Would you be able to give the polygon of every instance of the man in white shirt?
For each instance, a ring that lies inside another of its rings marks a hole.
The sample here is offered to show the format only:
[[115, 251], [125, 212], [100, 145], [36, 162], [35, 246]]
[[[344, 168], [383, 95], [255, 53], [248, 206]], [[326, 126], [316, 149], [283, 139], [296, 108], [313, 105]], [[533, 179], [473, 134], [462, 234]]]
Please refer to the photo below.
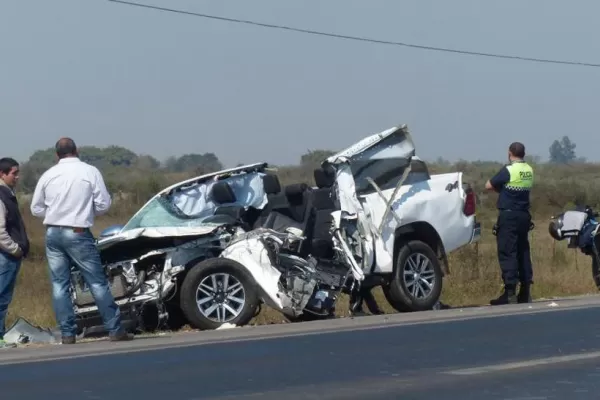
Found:
[[105, 214], [111, 206], [111, 199], [99, 169], [80, 160], [74, 140], [62, 137], [56, 144], [56, 153], [60, 161], [44, 173], [37, 183], [31, 202], [31, 212], [36, 217], [43, 218], [43, 222], [46, 227], [46, 251], [51, 277], [54, 309], [61, 331], [63, 344], [74, 344], [77, 328], [70, 292], [70, 269], [73, 264], [79, 269], [93, 296], [111, 341], [130, 340], [134, 337], [128, 334], [122, 329], [120, 311], [110, 291], [93, 235], [90, 230], [93, 225], [94, 217]]

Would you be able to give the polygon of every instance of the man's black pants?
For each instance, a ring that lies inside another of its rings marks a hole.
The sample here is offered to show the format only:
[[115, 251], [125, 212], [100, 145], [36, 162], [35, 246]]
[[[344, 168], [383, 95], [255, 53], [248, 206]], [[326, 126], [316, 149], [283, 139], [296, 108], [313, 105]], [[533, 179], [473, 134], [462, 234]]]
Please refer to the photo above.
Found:
[[497, 242], [498, 258], [502, 273], [502, 277], [505, 285], [515, 285], [519, 282], [524, 283], [533, 283], [533, 273], [530, 252], [530, 246], [528, 236], [531, 224], [531, 215], [526, 211], [500, 210], [497, 221]]

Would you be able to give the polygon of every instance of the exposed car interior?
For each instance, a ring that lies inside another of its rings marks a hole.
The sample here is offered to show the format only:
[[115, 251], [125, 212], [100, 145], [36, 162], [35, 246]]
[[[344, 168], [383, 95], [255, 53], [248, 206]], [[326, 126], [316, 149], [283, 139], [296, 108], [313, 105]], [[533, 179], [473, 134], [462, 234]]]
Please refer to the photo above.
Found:
[[335, 180], [335, 173], [333, 169], [320, 167], [314, 170], [314, 180], [316, 184], [314, 188], [305, 183], [297, 183], [288, 185], [282, 188], [280, 181], [277, 175], [270, 173], [265, 174], [262, 179], [268, 202], [262, 210], [257, 210], [253, 208], [245, 209], [242, 205], [235, 204], [237, 199], [230, 185], [225, 181], [216, 182], [212, 187], [209, 196], [218, 205], [213, 215], [205, 219], [206, 222], [225, 223], [240, 226], [246, 230], [255, 229], [261, 227], [272, 229], [279, 232], [284, 232], [290, 226], [301, 230], [306, 239], [299, 246], [299, 256], [305, 256], [309, 253], [318, 258], [329, 259], [333, 257], [334, 253], [330, 229], [332, 218], [331, 213], [339, 208], [333, 188]]

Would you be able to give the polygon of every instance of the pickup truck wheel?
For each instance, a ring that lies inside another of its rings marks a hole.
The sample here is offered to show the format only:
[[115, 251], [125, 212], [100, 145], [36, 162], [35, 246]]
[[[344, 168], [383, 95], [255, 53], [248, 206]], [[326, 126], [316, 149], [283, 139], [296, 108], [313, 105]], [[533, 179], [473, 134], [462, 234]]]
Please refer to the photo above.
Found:
[[422, 241], [414, 240], [403, 245], [399, 251], [392, 279], [388, 285], [383, 286], [383, 292], [390, 305], [400, 312], [409, 312], [431, 310], [438, 301], [441, 294], [443, 274], [439, 261], [431, 247]]
[[182, 284], [180, 292], [180, 303], [182, 311], [192, 327], [203, 330], [210, 330], [215, 329], [225, 323], [241, 326], [246, 325], [254, 316], [259, 305], [259, 299], [255, 281], [250, 273], [240, 264], [236, 261], [224, 258], [212, 258], [200, 262], [188, 272]]

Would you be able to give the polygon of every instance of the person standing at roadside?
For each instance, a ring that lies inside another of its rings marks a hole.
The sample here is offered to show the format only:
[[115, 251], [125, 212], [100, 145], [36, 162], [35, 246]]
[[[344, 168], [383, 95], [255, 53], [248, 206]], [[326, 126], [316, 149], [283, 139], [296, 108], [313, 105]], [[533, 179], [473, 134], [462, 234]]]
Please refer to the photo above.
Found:
[[[497, 205], [499, 212], [496, 227], [496, 231], [498, 258], [502, 273], [505, 288], [503, 293], [497, 298], [490, 301], [490, 305], [497, 305], [515, 303], [531, 303], [530, 287], [533, 282], [533, 273], [528, 235], [531, 228], [530, 201], [530, 192], [533, 186], [534, 174], [532, 167], [524, 161], [525, 153], [525, 146], [519, 142], [514, 142], [509, 147], [508, 156], [510, 164], [503, 167], [496, 175], [486, 182], [485, 188], [499, 193]], [[519, 281], [520, 285], [518, 296], [516, 292], [516, 286]]]
[[91, 230], [95, 217], [106, 213], [111, 205], [111, 199], [99, 169], [79, 160], [77, 148], [73, 140], [69, 138], [60, 138], [56, 144], [55, 148], [59, 161], [41, 176], [36, 186], [30, 206], [31, 212], [35, 217], [42, 218], [46, 229], [45, 244], [52, 285], [54, 311], [61, 330], [63, 344], [75, 344], [77, 327], [73, 306], [69, 291], [71, 264], [79, 269], [95, 300], [111, 341], [132, 340], [133, 336], [124, 331], [121, 325], [121, 315], [110, 289]]
[[0, 163], [0, 349], [5, 348], [16, 347], [16, 344], [9, 344], [4, 341], [6, 313], [13, 297], [17, 276], [20, 269], [22, 260], [26, 257], [29, 251], [29, 242], [24, 224], [19, 208], [18, 202], [14, 191], [19, 178], [19, 165], [17, 161], [11, 158], [1, 158]]

